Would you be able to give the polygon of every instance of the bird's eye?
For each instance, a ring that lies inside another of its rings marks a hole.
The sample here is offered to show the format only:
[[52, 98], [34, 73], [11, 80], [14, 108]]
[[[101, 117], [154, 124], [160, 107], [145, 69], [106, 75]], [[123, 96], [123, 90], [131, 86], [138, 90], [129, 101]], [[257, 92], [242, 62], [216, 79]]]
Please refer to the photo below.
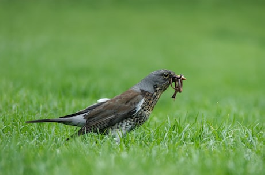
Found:
[[168, 78], [169, 76], [169, 74], [168, 73], [164, 73], [163, 76], [164, 78]]

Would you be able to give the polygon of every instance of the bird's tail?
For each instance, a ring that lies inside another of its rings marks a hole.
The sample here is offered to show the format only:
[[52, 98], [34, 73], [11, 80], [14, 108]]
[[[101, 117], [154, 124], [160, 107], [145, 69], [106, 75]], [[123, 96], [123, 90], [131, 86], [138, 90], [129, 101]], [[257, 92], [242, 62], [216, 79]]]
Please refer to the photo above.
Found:
[[43, 119], [28, 121], [25, 122], [28, 123], [35, 123], [50, 122], [65, 123], [66, 122], [65, 119], [59, 118], [55, 118], [57, 119]]
[[28, 121], [25, 123], [35, 123], [50, 122], [54, 122], [61, 123], [66, 125], [77, 126], [81, 127], [85, 125], [86, 121], [84, 117], [84, 114], [79, 114], [81, 115], [70, 115], [58, 118], [52, 119], [43, 119]]

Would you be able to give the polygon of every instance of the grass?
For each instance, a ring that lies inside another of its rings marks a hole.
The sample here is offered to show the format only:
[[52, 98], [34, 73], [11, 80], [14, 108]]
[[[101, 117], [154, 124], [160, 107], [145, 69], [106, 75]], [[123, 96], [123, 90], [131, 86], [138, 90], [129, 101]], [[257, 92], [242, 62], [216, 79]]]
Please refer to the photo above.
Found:
[[[0, 174], [65, 174], [237, 174], [264, 174], [264, 131], [265, 99], [264, 88], [265, 43], [264, 2], [238, 2], [206, 1], [190, 3], [156, 2], [152, 4], [141, 2], [114, 2], [104, 1], [97, 3], [83, 1], [77, 2], [29, 1], [17, 2], [1, 1], [0, 8], [0, 162]], [[150, 72], [162, 68], [173, 70], [177, 73], [183, 73], [186, 78], [183, 94], [178, 94], [175, 102], [170, 98], [173, 93], [173, 89], [168, 89], [162, 96], [146, 124], [130, 133], [122, 140], [120, 145], [116, 145], [111, 137], [91, 133], [65, 143], [65, 138], [74, 133], [77, 128], [56, 124], [24, 124], [27, 120], [58, 117], [82, 109], [103, 97], [112, 97], [131, 87]]]

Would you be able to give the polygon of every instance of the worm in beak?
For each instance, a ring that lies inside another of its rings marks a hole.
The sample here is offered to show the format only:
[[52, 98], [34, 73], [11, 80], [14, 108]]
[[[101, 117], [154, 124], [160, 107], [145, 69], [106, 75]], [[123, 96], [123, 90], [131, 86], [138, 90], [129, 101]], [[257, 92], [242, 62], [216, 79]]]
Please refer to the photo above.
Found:
[[[174, 76], [170, 79], [170, 81], [171, 87], [175, 90], [174, 94], [172, 96], [173, 99], [175, 99], [176, 95], [178, 92], [181, 93], [183, 89], [183, 80], [187, 80], [186, 79], [182, 74]], [[173, 83], [175, 83], [174, 87], [173, 88]]]

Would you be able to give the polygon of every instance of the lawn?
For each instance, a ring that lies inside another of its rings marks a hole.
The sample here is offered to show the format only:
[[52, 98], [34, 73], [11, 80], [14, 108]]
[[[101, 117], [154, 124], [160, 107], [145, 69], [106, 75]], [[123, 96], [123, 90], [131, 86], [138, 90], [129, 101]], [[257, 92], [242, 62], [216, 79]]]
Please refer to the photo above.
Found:
[[[30, 1], [0, 1], [0, 175], [45, 174], [69, 175], [74, 174], [107, 174], [111, 175], [126, 174], [205, 174], [264, 174], [265, 110], [265, 4], [261, 1], [215, 1], [173, 2], [113, 1], [92, 2], [88, 1]], [[54, 123], [36, 124], [26, 124], [25, 121], [46, 118], [56, 118], [82, 109], [104, 97], [111, 98], [128, 89], [151, 72], [159, 69], [169, 69], [184, 74], [187, 79], [184, 83], [183, 93], [177, 95], [175, 102], [171, 97], [174, 91], [170, 88], [162, 95], [149, 120], [141, 127], [131, 132], [123, 138], [118, 146], [111, 136], [90, 134], [65, 142], [66, 138], [78, 130], [77, 128]]]

